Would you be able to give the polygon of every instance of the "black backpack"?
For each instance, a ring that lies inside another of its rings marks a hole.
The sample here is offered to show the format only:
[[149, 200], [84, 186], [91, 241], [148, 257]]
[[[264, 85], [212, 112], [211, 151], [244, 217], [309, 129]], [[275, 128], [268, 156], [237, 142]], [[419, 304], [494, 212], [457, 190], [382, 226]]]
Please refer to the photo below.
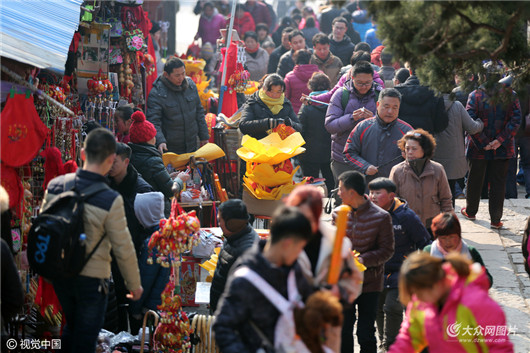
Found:
[[71, 278], [79, 274], [85, 265], [99, 246], [103, 239], [104, 234], [90, 254], [86, 257], [86, 235], [84, 229], [83, 215], [84, 211], [84, 201], [92, 195], [109, 188], [105, 183], [101, 182], [93, 184], [80, 193], [75, 187], [75, 173], [66, 174], [64, 181], [64, 191], [45, 206], [33, 222], [28, 235], [27, 252], [28, 261], [32, 270], [39, 275], [50, 280]]

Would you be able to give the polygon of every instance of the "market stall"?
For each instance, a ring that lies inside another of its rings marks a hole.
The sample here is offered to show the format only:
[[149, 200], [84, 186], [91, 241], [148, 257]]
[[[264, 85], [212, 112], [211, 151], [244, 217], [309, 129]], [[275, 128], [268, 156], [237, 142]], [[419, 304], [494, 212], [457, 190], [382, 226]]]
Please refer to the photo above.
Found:
[[[83, 141], [90, 130], [100, 126], [116, 132], [115, 110], [120, 106], [129, 105], [145, 110], [152, 83], [159, 74], [150, 31], [152, 24], [140, 1], [84, 2], [77, 0], [64, 0], [32, 10], [30, 2], [7, 2], [10, 6], [16, 3], [19, 8], [3, 12], [1, 23], [12, 23], [11, 32], [2, 25], [2, 33], [6, 39], [2, 52], [2, 116], [1, 183], [10, 196], [12, 218], [10, 238], [26, 298], [24, 308], [10, 323], [10, 336], [19, 337], [22, 332], [54, 338], [59, 337], [64, 321], [59, 302], [50, 283], [32, 273], [24, 256], [31, 219], [37, 216], [48, 182], [57, 176], [73, 172], [81, 165], [81, 149]], [[197, 86], [210, 132], [210, 142], [193, 153], [177, 155], [170, 153], [163, 154], [163, 161], [170, 174], [184, 171], [191, 176], [176, 201], [183, 211], [173, 213], [161, 226], [162, 230], [152, 237], [151, 249], [158, 249], [159, 264], [170, 266], [172, 270], [171, 279], [162, 296], [163, 303], [153, 315], [159, 318], [151, 345], [163, 351], [186, 350], [192, 345], [191, 330], [202, 330], [211, 318], [189, 320], [182, 308], [195, 305], [195, 284], [200, 276], [199, 264], [210, 257], [215, 247], [208, 248], [208, 237], [198, 233], [198, 227], [217, 227], [217, 206], [229, 198], [238, 197], [243, 186], [243, 198], [254, 215], [268, 218], [280, 202], [280, 198], [298, 185], [292, 179], [298, 168], [294, 168], [290, 158], [304, 152], [301, 135], [282, 128], [260, 141], [242, 135], [237, 128], [239, 117], [237, 95], [250, 95], [258, 89], [258, 83], [249, 80], [249, 74], [244, 68], [245, 58], [243, 45], [231, 30], [232, 22], [221, 43], [220, 89], [216, 90], [205, 73], [205, 60], [184, 54], [187, 76], [191, 77]], [[130, 337], [109, 334], [99, 345], [103, 349], [118, 346], [120, 341], [135, 342]], [[179, 218], [187, 225], [175, 233], [167, 227]], [[21, 23], [26, 36], [38, 38], [33, 42], [24, 42], [25, 36], [15, 30], [15, 23]], [[241, 186], [239, 175], [240, 163], [247, 163], [247, 173]], [[30, 21], [35, 21], [35, 26], [26, 28]], [[186, 247], [177, 246], [184, 238]], [[54, 36], [54, 25], [61, 34]], [[177, 325], [180, 332], [173, 331]]]
[[[35, 275], [28, 266], [25, 254], [27, 235], [33, 217], [37, 216], [48, 182], [56, 176], [73, 172], [81, 165], [80, 153], [84, 138], [91, 129], [100, 126], [116, 132], [114, 113], [119, 106], [130, 105], [144, 109], [151, 85], [158, 74], [150, 31], [152, 24], [140, 1], [86, 2], [79, 0], [44, 2], [36, 6], [30, 2], [6, 2], [2, 7], [0, 23], [3, 41], [0, 52], [2, 58], [1, 171], [1, 183], [9, 195], [10, 203], [8, 213], [2, 213], [2, 220], [9, 224], [10, 234], [3, 232], [2, 238], [9, 239], [25, 295], [25, 304], [18, 314], [7, 322], [10, 337], [59, 338], [64, 322], [59, 302], [50, 283]], [[189, 211], [195, 209], [204, 222], [216, 225], [216, 207], [226, 196], [208, 161], [225, 155], [218, 147], [213, 156], [207, 152], [203, 157], [200, 150], [185, 163], [197, 183], [189, 186], [190, 202], [180, 202]], [[209, 98], [214, 97], [198, 60], [190, 59], [190, 67], [197, 69], [188, 74], [199, 84], [202, 104], [208, 109]], [[180, 281], [196, 274], [174, 270], [172, 281], [176, 290], [169, 289], [165, 296], [173, 298]], [[200, 202], [194, 200], [194, 189], [203, 192], [204, 200]], [[190, 264], [199, 262], [190, 255], [186, 259]], [[182, 302], [192, 304], [193, 294]], [[168, 30], [167, 26], [161, 26], [162, 33]], [[181, 346], [188, 347], [183, 340]], [[205, 148], [217, 147], [211, 144]]]

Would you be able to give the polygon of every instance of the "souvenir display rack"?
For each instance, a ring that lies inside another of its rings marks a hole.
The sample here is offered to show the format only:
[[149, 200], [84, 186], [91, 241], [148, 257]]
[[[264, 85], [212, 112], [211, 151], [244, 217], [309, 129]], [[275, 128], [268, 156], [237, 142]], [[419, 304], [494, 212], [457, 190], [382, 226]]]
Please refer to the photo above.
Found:
[[[53, 331], [52, 335], [57, 336], [59, 331], [53, 329], [60, 325], [62, 321], [57, 301], [49, 300], [46, 290], [46, 284], [34, 277], [24, 265], [19, 253], [25, 249], [26, 239], [31, 223], [31, 218], [37, 215], [42, 202], [47, 184], [53, 177], [76, 170], [81, 164], [81, 152], [82, 142], [88, 130], [96, 123], [114, 132], [115, 127], [114, 112], [119, 105], [132, 103], [143, 108], [149, 89], [147, 85], [157, 77], [154, 56], [148, 53], [149, 32], [150, 26], [147, 15], [140, 6], [130, 6], [122, 2], [99, 1], [92, 5], [83, 7], [78, 31], [74, 33], [63, 76], [54, 71], [35, 68], [14, 60], [7, 59], [2, 62], [2, 88], [12, 85], [13, 94], [31, 96], [36, 114], [47, 130], [45, 134], [44, 143], [35, 150], [32, 159], [22, 166], [8, 167], [14, 171], [13, 183], [9, 184], [3, 174], [2, 185], [7, 189], [17, 191], [20, 201], [12, 209], [12, 232], [16, 254], [15, 259], [27, 298], [24, 313], [13, 321], [10, 326], [14, 335], [19, 335], [23, 326]], [[33, 130], [24, 130], [22, 137], [32, 138]]]

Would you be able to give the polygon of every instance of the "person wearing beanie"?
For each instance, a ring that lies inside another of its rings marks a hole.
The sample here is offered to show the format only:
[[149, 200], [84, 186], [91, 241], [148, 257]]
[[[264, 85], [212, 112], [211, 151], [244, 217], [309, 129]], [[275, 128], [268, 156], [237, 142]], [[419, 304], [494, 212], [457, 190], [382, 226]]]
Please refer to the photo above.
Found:
[[[180, 173], [173, 181], [164, 164], [160, 153], [155, 146], [157, 132], [153, 124], [147, 121], [143, 111], [136, 111], [131, 117], [133, 121], [130, 128], [130, 141], [129, 145], [132, 151], [130, 162], [133, 166], [141, 175], [147, 183], [151, 185], [155, 191], [159, 191], [163, 193], [166, 198], [166, 213], [168, 216], [170, 209], [170, 199], [174, 196], [178, 196], [183, 187], [183, 179], [190, 178], [184, 173]], [[175, 183], [175, 190], [172, 189]]]
[[223, 232], [223, 235], [226, 239], [220, 252], [218, 258], [218, 262], [212, 282], [210, 293], [210, 312], [214, 314], [219, 300], [224, 291], [229, 271], [236, 260], [248, 249], [258, 242], [259, 238], [256, 232], [249, 224], [249, 216], [246, 206], [242, 200], [238, 199], [230, 199], [220, 205], [218, 214], [219, 224]]
[[458, 218], [455, 213], [451, 211], [452, 212], [443, 212], [434, 217], [430, 226], [435, 240], [432, 244], [423, 248], [423, 251], [428, 252], [432, 256], [444, 259], [450, 252], [457, 252], [473, 262], [474, 263], [479, 263], [485, 270], [490, 283], [488, 287], [492, 287], [493, 280], [491, 275], [487, 269], [480, 254], [476, 248], [466, 243], [461, 234], [461, 226]]
[[[344, 205], [350, 206], [352, 210], [348, 216], [346, 235], [351, 240], [352, 248], [360, 253], [359, 259], [367, 268], [364, 274], [364, 279], [362, 293], [354, 302], [352, 306], [344, 307], [344, 318], [341, 348], [341, 352], [353, 352], [353, 330], [354, 324], [357, 320], [357, 338], [362, 352], [377, 352], [377, 340], [375, 334], [375, 323], [379, 296], [383, 289], [384, 265], [392, 256], [394, 252], [394, 235], [391, 214], [376, 205], [365, 195], [366, 183], [364, 175], [357, 171], [346, 171], [339, 175], [339, 195]], [[336, 212], [333, 216], [334, 224], [336, 221]]]
[[156, 144], [161, 154], [167, 151], [179, 154], [194, 152], [198, 149], [198, 141], [201, 147], [207, 143], [209, 138], [208, 128], [205, 118], [205, 111], [201, 103], [196, 85], [191, 78], [186, 77], [185, 66], [183, 61], [175, 56], [165, 62], [163, 73], [155, 81], [148, 97], [146, 110], [147, 120], [153, 124], [156, 130]]
[[157, 263], [150, 264], [146, 263], [150, 253], [148, 246], [151, 236], [155, 231], [159, 230], [159, 221], [164, 218], [164, 195], [159, 192], [148, 192], [146, 193], [138, 194], [134, 202], [134, 211], [137, 218], [145, 230], [146, 237], [138, 254], [139, 258], [139, 266], [141, 282], [144, 289], [144, 293], [138, 301], [130, 303], [128, 309], [130, 317], [131, 333], [136, 334], [142, 325], [143, 314], [148, 310], [157, 310], [157, 306], [161, 304], [161, 294], [169, 280], [170, 274], [170, 269], [164, 267]]

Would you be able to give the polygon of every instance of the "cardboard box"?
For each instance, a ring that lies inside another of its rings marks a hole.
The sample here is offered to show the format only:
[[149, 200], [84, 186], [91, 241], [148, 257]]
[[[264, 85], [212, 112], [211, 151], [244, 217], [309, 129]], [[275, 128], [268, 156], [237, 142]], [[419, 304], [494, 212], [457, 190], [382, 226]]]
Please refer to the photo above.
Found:
[[246, 204], [248, 212], [255, 215], [271, 217], [274, 212], [277, 208], [284, 203], [280, 200], [263, 200], [257, 199], [249, 193], [243, 188], [243, 192], [242, 201]]

